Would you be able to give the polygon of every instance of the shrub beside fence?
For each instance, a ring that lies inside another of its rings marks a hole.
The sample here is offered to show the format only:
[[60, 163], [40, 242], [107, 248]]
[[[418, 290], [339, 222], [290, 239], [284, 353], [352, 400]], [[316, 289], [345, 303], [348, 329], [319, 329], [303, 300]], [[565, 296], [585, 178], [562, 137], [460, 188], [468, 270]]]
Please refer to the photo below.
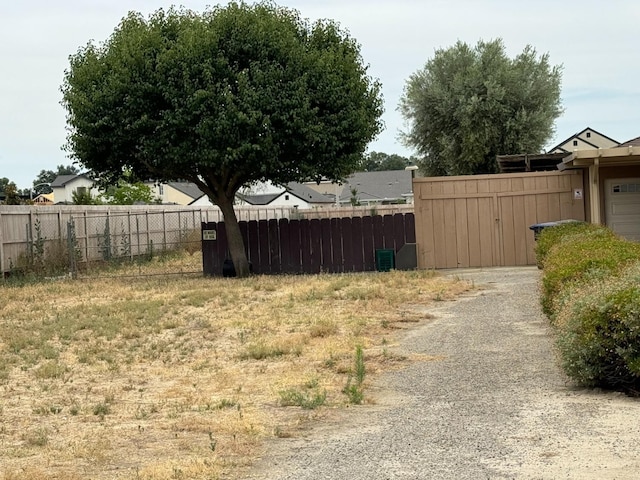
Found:
[[554, 327], [562, 365], [568, 375], [582, 385], [617, 389], [635, 395], [640, 395], [640, 244], [623, 240], [604, 227], [586, 224], [582, 225], [567, 225], [543, 230], [540, 239], [539, 258], [543, 267], [543, 282], [542, 304]]

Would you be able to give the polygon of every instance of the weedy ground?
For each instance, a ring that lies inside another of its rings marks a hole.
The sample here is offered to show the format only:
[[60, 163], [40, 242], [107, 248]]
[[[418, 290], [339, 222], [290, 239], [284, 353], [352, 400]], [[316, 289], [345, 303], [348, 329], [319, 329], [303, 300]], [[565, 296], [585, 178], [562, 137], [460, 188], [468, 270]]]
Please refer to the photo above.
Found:
[[[329, 410], [367, 401], [367, 384], [376, 373], [412, 361], [392, 352], [397, 331], [428, 318], [428, 304], [450, 298], [472, 287], [465, 282], [440, 276], [428, 271], [306, 276], [256, 276], [245, 279], [161, 276], [155, 277], [128, 276], [124, 267], [115, 278], [87, 278], [20, 285], [0, 284], [0, 480], [99, 479], [234, 479], [261, 451], [261, 442], [270, 437], [296, 436], [300, 427], [319, 420]], [[186, 270], [202, 261], [199, 255], [185, 255], [168, 260]], [[166, 272], [166, 260], [158, 267]]]

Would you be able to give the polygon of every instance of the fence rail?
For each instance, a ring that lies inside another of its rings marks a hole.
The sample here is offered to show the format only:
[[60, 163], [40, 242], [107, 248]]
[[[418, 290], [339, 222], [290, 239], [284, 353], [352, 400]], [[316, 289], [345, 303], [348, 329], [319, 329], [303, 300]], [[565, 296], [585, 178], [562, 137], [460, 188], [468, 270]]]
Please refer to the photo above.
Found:
[[[218, 207], [199, 207], [155, 205], [133, 206], [0, 206], [0, 273], [7, 274], [23, 260], [59, 247], [73, 248], [79, 261], [105, 260], [111, 256], [128, 256], [133, 257], [147, 253], [152, 249], [168, 248], [184, 240], [190, 230], [200, 230], [201, 223], [220, 222], [224, 219]], [[239, 221], [258, 221], [280, 219], [309, 219], [368, 216], [373, 213], [384, 214], [413, 211], [412, 205], [387, 205], [374, 207], [338, 207], [306, 209], [287, 207], [236, 207], [236, 213]]]

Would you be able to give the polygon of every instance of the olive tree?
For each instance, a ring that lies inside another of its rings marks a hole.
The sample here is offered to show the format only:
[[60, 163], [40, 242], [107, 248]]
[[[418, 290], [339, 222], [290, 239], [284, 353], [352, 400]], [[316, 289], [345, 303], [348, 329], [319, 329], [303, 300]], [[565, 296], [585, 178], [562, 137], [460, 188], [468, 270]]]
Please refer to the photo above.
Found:
[[409, 124], [409, 130], [402, 135], [405, 144], [415, 149], [422, 159], [419, 163], [422, 171], [429, 175], [451, 175], [493, 173], [497, 171], [496, 155], [505, 154], [538, 153], [554, 133], [554, 122], [562, 112], [560, 97], [561, 83], [561, 67], [550, 65], [548, 54], [538, 56], [535, 49], [529, 46], [513, 59], [507, 56], [502, 39], [488, 42], [480, 41], [474, 48], [460, 41], [450, 48], [438, 50], [422, 69], [411, 75], [406, 84], [399, 106], [400, 111]]
[[236, 192], [242, 187], [265, 179], [280, 184], [297, 181], [341, 180], [356, 169], [368, 143], [381, 131], [382, 102], [379, 82], [369, 77], [357, 42], [332, 21], [307, 22], [297, 11], [266, 3], [254, 4], [232, 3], [199, 13], [181, 9], [159, 10], [147, 18], [133, 12], [124, 18], [108, 40], [96, 46], [92, 41], [71, 56], [62, 87], [63, 104], [68, 114], [67, 150], [81, 165], [91, 170], [103, 185], [115, 184], [125, 171], [141, 180], [171, 181], [186, 180], [195, 183], [223, 213], [233, 262], [238, 276], [248, 275], [249, 267], [233, 204]]

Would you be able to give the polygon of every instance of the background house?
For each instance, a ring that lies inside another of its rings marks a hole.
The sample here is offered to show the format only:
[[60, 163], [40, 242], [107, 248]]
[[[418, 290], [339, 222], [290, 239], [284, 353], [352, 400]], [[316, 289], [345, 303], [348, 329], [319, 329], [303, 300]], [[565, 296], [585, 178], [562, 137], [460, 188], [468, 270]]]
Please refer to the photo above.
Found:
[[606, 225], [618, 234], [628, 239], [640, 241], [640, 136], [613, 148], [586, 149], [578, 150], [565, 157], [559, 166], [560, 170], [582, 170], [584, 178], [584, 195], [586, 219], [592, 223]]
[[157, 183], [149, 181], [144, 183], [150, 187], [154, 198], [158, 198], [162, 204], [191, 205], [194, 201], [198, 199], [203, 195], [196, 185], [190, 182], [177, 182]]
[[100, 192], [94, 185], [94, 181], [87, 174], [81, 174], [77, 175], [58, 175], [51, 184], [54, 204], [73, 204], [73, 192], [84, 193], [89, 193], [94, 197], [98, 196]]
[[588, 127], [583, 130], [571, 136], [550, 149], [547, 153], [563, 153], [568, 154], [576, 150], [581, 150], [603, 148], [612, 148], [618, 146], [619, 142], [589, 127]]
[[585, 150], [601, 148], [612, 148], [620, 145], [617, 141], [589, 127], [569, 137], [550, 149], [547, 153], [535, 153], [500, 155], [496, 156], [500, 173], [508, 173], [550, 171], [556, 170], [558, 166], [566, 156], [577, 150]]
[[413, 203], [412, 180], [412, 172], [407, 170], [394, 170], [390, 171], [356, 172], [347, 179], [343, 186], [339, 199], [340, 204], [349, 204], [356, 203], [362, 205]]
[[291, 182], [277, 192], [254, 194], [238, 194], [239, 205], [272, 206], [295, 207], [299, 209], [306, 209], [318, 207], [329, 206], [335, 203], [335, 197], [331, 197], [318, 192], [307, 186], [296, 182]]

